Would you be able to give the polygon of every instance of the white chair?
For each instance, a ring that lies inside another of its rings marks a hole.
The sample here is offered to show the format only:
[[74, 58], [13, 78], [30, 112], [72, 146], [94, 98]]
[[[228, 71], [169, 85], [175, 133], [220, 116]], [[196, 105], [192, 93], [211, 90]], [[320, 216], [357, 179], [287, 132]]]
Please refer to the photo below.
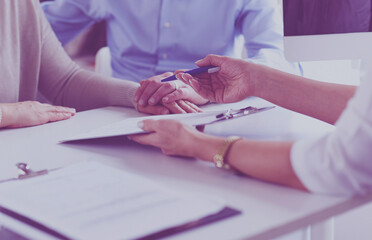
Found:
[[95, 72], [107, 77], [111, 77], [112, 76], [111, 59], [111, 55], [110, 51], [108, 47], [103, 47], [97, 52], [95, 60]]

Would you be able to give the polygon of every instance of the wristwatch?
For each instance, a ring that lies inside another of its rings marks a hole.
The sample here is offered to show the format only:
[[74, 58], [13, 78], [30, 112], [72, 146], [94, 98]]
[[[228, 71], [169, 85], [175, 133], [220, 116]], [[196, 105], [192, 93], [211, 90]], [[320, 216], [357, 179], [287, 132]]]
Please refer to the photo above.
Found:
[[227, 169], [227, 170], [231, 168], [229, 164], [225, 163], [225, 156], [232, 144], [241, 139], [241, 137], [235, 136], [230, 136], [225, 139], [224, 144], [220, 147], [215, 155], [214, 154], [213, 160], [215, 164], [216, 167], [219, 168]]

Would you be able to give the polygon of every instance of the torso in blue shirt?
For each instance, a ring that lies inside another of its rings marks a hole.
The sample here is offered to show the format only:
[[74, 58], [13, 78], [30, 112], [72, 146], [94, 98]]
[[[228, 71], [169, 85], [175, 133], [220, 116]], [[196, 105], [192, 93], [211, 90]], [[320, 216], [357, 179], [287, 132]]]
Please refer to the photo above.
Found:
[[136, 0], [127, 0], [123, 1], [113, 0], [58, 0], [44, 8], [47, 17], [60, 40], [65, 44], [85, 28], [97, 21], [105, 20], [107, 24], [107, 41], [111, 51], [113, 73], [114, 77], [138, 81], [168, 71], [195, 67], [194, 62], [210, 54], [240, 57], [244, 43], [244, 36], [249, 58], [259, 57], [261, 49], [268, 49], [276, 51], [282, 51], [282, 24], [275, 0]]

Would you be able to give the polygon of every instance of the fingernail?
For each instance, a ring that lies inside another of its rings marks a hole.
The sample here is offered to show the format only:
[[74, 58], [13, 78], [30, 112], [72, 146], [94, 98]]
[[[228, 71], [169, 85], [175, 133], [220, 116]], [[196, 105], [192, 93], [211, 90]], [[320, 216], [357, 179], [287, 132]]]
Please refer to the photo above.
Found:
[[144, 101], [141, 99], [139, 102], [140, 105], [144, 105]]
[[169, 111], [165, 109], [164, 108], [161, 112], [162, 115], [165, 115], [169, 113]]
[[163, 100], [163, 102], [168, 102], [169, 98], [170, 97], [164, 97]]
[[137, 123], [137, 126], [142, 129], [144, 127], [144, 123], [141, 121]]
[[150, 98], [149, 102], [150, 104], [154, 104], [155, 103], [155, 99], [154, 98]]
[[176, 78], [179, 80], [184, 82], [185, 80], [183, 77], [183, 73], [180, 73], [176, 75]]
[[194, 63], [196, 64], [200, 63], [202, 60], [198, 60]]

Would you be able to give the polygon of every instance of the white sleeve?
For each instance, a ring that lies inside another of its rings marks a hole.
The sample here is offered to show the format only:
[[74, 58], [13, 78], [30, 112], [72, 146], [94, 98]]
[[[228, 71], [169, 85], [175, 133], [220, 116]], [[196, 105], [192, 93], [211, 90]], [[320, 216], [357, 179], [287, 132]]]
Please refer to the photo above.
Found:
[[[291, 151], [291, 163], [296, 174], [304, 185], [312, 192], [341, 195], [349, 195], [364, 194], [372, 189], [372, 71], [367, 71], [362, 78], [360, 87], [337, 122], [335, 131], [318, 139], [307, 141], [301, 141], [294, 144]], [[372, 69], [372, 62], [364, 62], [364, 69]]]

